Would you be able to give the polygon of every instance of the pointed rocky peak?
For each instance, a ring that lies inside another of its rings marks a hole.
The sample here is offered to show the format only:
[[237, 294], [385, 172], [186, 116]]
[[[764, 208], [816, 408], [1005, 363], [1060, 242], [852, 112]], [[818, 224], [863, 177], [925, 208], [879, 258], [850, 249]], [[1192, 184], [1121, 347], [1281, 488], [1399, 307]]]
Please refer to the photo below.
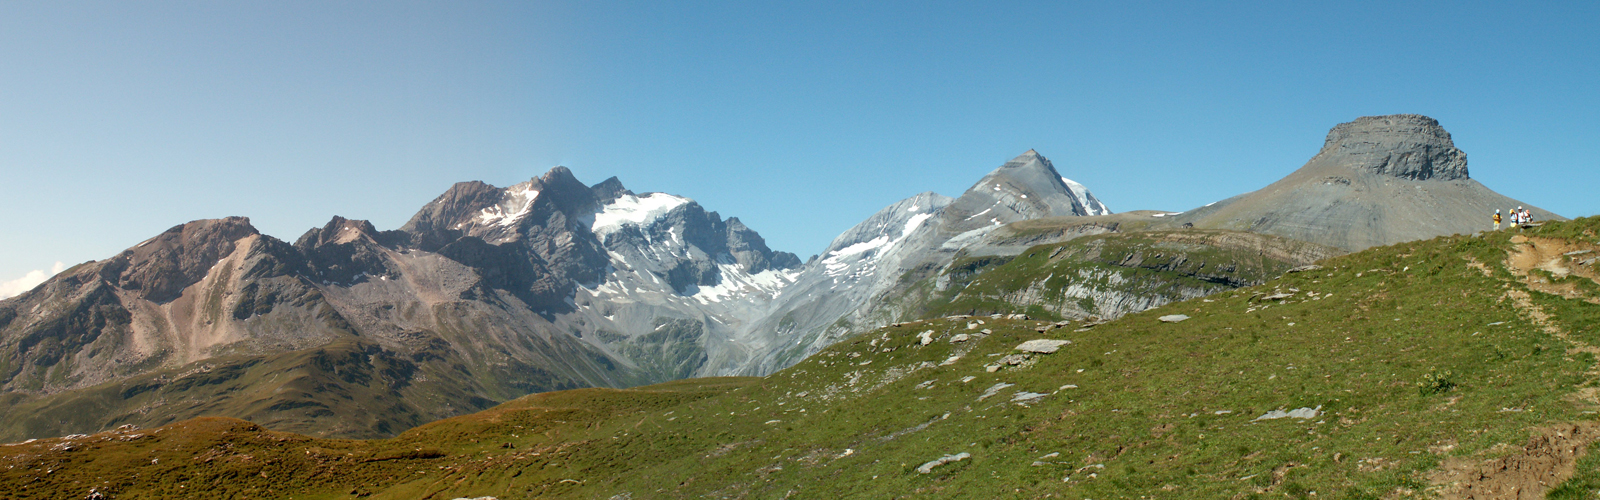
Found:
[[1430, 180], [1455, 180], [1468, 178], [1467, 158], [1465, 153], [1455, 147], [1449, 133], [1443, 129], [1434, 118], [1414, 114], [1361, 117], [1351, 122], [1339, 124], [1331, 129], [1321, 151], [1306, 166], [1330, 167], [1335, 166], [1417, 181]]
[[296, 241], [295, 247], [308, 248], [332, 244], [343, 244], [361, 240], [377, 240], [381, 235], [370, 222], [365, 220], [352, 220], [339, 216], [334, 216], [324, 227], [310, 229]]
[[963, 232], [1022, 220], [1053, 216], [1089, 215], [1089, 210], [1080, 203], [1048, 159], [1033, 150], [1029, 150], [994, 170], [970, 188], [952, 204], [943, 222], [946, 229], [957, 232]]
[[800, 262], [797, 256], [788, 252], [774, 251], [767, 246], [764, 239], [757, 232], [743, 224], [737, 217], [731, 217], [726, 220], [728, 250], [742, 266], [745, 272], [753, 274], [770, 269], [791, 269], [799, 266]]
[[161, 304], [178, 297], [183, 289], [199, 281], [218, 261], [232, 253], [239, 240], [259, 234], [246, 217], [229, 217], [222, 219], [198, 220], [176, 226], [108, 260], [101, 274], [124, 290], [140, 290], [147, 299]]
[[536, 180], [538, 185], [540, 202], [549, 202], [555, 210], [562, 212], [570, 219], [581, 217], [591, 212], [597, 206], [595, 194], [591, 187], [579, 181], [569, 169], [563, 166], [556, 166], [543, 176]]
[[425, 250], [433, 250], [450, 242], [459, 237], [460, 228], [456, 226], [477, 212], [498, 202], [503, 194], [499, 188], [480, 181], [458, 182], [442, 194], [422, 207], [400, 230], [412, 235], [413, 243]]
[[1017, 168], [1035, 162], [1041, 162], [1046, 165], [1050, 165], [1048, 161], [1034, 149], [1030, 149], [1006, 163], [1000, 168]]
[[424, 207], [399, 230], [410, 234], [414, 244], [425, 250], [437, 249], [462, 236], [477, 236], [496, 243], [513, 240], [528, 222], [546, 224], [553, 213], [559, 212], [562, 220], [572, 221], [590, 213], [596, 205], [594, 191], [579, 181], [567, 167], [557, 166], [541, 176], [502, 189], [479, 181], [459, 183]]
[[1001, 191], [1010, 188], [1023, 191], [1031, 191], [1041, 194], [1052, 194], [1066, 191], [1066, 186], [1059, 180], [1062, 176], [1055, 169], [1049, 159], [1031, 149], [990, 172], [985, 178], [968, 190], [968, 194], [975, 191], [982, 192], [995, 191], [997, 186]]
[[634, 193], [626, 189], [617, 177], [613, 176], [595, 185], [590, 188], [592, 195], [598, 204], [603, 205], [607, 204], [624, 195], [633, 195]]

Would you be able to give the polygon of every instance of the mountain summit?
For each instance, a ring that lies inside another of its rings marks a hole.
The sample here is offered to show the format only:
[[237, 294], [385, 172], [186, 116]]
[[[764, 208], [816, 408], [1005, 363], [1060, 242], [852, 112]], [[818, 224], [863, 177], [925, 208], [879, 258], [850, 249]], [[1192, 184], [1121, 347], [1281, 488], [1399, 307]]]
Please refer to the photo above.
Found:
[[1562, 217], [1495, 192], [1468, 177], [1466, 154], [1456, 148], [1445, 130], [1433, 119], [1422, 115], [1404, 114], [1362, 117], [1332, 128], [1321, 150], [1301, 168], [1263, 189], [1223, 200], [1169, 219], [1173, 222], [1203, 228], [1247, 230], [1353, 250], [1453, 234], [1466, 234], [1492, 228], [1491, 214], [1521, 206], [1527, 207], [1538, 220], [1558, 220]]
[[1455, 147], [1449, 133], [1442, 128], [1435, 119], [1415, 114], [1362, 117], [1350, 122], [1335, 126], [1329, 133], [1322, 150], [1307, 164], [1345, 167], [1414, 181], [1429, 180], [1449, 181], [1468, 178], [1466, 154]]
[[822, 255], [802, 267], [765, 315], [737, 333], [734, 344], [746, 350], [707, 365], [706, 375], [765, 374], [785, 367], [856, 332], [888, 324], [907, 315], [907, 289], [927, 273], [946, 267], [957, 255], [1007, 223], [1051, 217], [1071, 217], [1111, 213], [1086, 188], [1061, 176], [1048, 159], [1031, 149], [994, 169], [956, 199], [933, 193], [922, 193], [888, 206], [836, 238]]
[[1047, 158], [1030, 149], [991, 172], [971, 187], [946, 209], [943, 225], [946, 230], [956, 233], [1023, 220], [1052, 216], [1076, 216], [1091, 215], [1090, 209], [1084, 205]]

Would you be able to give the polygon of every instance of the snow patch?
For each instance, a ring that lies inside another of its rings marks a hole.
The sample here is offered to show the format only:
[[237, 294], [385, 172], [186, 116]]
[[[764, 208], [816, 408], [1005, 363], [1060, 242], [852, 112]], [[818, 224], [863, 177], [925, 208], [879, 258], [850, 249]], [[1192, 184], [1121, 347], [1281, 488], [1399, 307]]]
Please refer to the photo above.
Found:
[[789, 271], [770, 269], [754, 274], [746, 273], [738, 264], [719, 264], [722, 280], [715, 286], [701, 286], [692, 298], [703, 304], [741, 299], [754, 294], [761, 294], [774, 297], [786, 286], [794, 282], [798, 276], [798, 271]]
[[[827, 253], [821, 263], [824, 267], [826, 275], [831, 278], [838, 278], [848, 273], [854, 276], [863, 276], [876, 271], [876, 263], [883, 250], [891, 249], [908, 238], [928, 220], [935, 215], [931, 213], [918, 213], [907, 219], [899, 234], [891, 239], [891, 234], [880, 235], [870, 240], [856, 243]], [[893, 231], [889, 227], [884, 230]]]
[[850, 245], [830, 253], [830, 259], [834, 258], [854, 255], [862, 253], [882, 247], [886, 245], [891, 241], [887, 235], [880, 235], [874, 239]]
[[642, 196], [623, 195], [604, 207], [596, 214], [590, 230], [599, 237], [619, 230], [626, 225], [644, 226], [664, 216], [673, 209], [691, 202], [690, 199], [662, 193], [648, 193]]
[[1107, 215], [1113, 212], [1097, 199], [1092, 198], [1086, 186], [1071, 180], [1065, 177], [1060, 178], [1068, 188], [1073, 197], [1088, 211], [1088, 215]]
[[931, 213], [926, 213], [913, 216], [907, 222], [903, 230], [901, 236], [897, 239], [904, 239], [910, 235], [916, 228], [920, 227], [922, 223], [934, 215]]
[[1001, 226], [997, 225], [989, 225], [961, 233], [943, 243], [940, 248], [949, 249], [959, 249], [978, 241], [985, 235]]
[[486, 225], [498, 225], [504, 227], [513, 225], [530, 212], [533, 204], [540, 192], [532, 188], [531, 182], [510, 187], [505, 190], [501, 200], [497, 205], [482, 209], [477, 217], [479, 223]]

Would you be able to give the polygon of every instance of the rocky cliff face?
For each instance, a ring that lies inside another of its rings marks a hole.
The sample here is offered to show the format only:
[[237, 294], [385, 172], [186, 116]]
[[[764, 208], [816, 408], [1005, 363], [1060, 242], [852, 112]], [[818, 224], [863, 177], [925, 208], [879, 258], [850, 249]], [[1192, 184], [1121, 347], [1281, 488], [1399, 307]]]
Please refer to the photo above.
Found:
[[1330, 131], [1322, 149], [1311, 161], [1327, 163], [1361, 171], [1415, 181], [1430, 180], [1449, 181], [1468, 178], [1466, 154], [1455, 147], [1450, 135], [1433, 118], [1411, 114], [1363, 117], [1336, 126]]
[[1433, 119], [1416, 115], [1393, 115], [1361, 118], [1332, 128], [1321, 151], [1296, 172], [1264, 188], [1166, 219], [1171, 225], [1190, 224], [1195, 227], [1243, 230], [1287, 237], [1352, 250], [1453, 234], [1465, 234], [1492, 228], [1491, 216], [1497, 208], [1503, 211], [1519, 206], [1528, 206], [1538, 220], [1561, 219], [1556, 215], [1499, 194], [1468, 177], [1466, 155], [1454, 147], [1449, 134]]

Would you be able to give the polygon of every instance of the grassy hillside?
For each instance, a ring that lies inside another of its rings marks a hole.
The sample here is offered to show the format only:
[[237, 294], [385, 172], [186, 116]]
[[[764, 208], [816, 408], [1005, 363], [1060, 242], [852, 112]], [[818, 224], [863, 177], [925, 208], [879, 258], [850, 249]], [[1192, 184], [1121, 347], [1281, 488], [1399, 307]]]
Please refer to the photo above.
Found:
[[[1494, 497], [1535, 498], [1550, 487], [1554, 498], [1590, 498], [1600, 485], [1600, 454], [1587, 453], [1599, 435], [1600, 284], [1594, 282], [1600, 220], [1589, 218], [1530, 230], [1402, 244], [1329, 259], [1317, 270], [1287, 274], [1265, 284], [1169, 305], [1096, 326], [984, 317], [928, 320], [867, 332], [763, 379], [698, 379], [629, 390], [584, 389], [525, 397], [487, 411], [421, 426], [390, 440], [352, 441], [314, 439], [272, 432], [242, 421], [201, 419], [164, 427], [0, 446], [0, 489], [18, 498], [83, 497], [92, 487], [112, 498], [454, 498], [462, 496], [604, 498], [1319, 498]], [[1052, 353], [1025, 353], [1015, 348], [1036, 339], [1071, 341]], [[1180, 313], [1190, 318], [1173, 324], [1157, 318]]]
[[[12, 393], [0, 395], [0, 439], [59, 435], [63, 429], [109, 429], [128, 424], [151, 427], [206, 415], [240, 416], [274, 429], [320, 436], [375, 438], [392, 436], [403, 430], [449, 416], [486, 409], [511, 396], [491, 391], [508, 383], [476, 379], [456, 352], [437, 347], [409, 357], [353, 338], [310, 349], [259, 356], [223, 356], [82, 389], [41, 396]], [[535, 367], [514, 365], [506, 367], [492, 367], [483, 379], [509, 370], [517, 373], [503, 379], [544, 382], [553, 387], [573, 388], [576, 384]]]

